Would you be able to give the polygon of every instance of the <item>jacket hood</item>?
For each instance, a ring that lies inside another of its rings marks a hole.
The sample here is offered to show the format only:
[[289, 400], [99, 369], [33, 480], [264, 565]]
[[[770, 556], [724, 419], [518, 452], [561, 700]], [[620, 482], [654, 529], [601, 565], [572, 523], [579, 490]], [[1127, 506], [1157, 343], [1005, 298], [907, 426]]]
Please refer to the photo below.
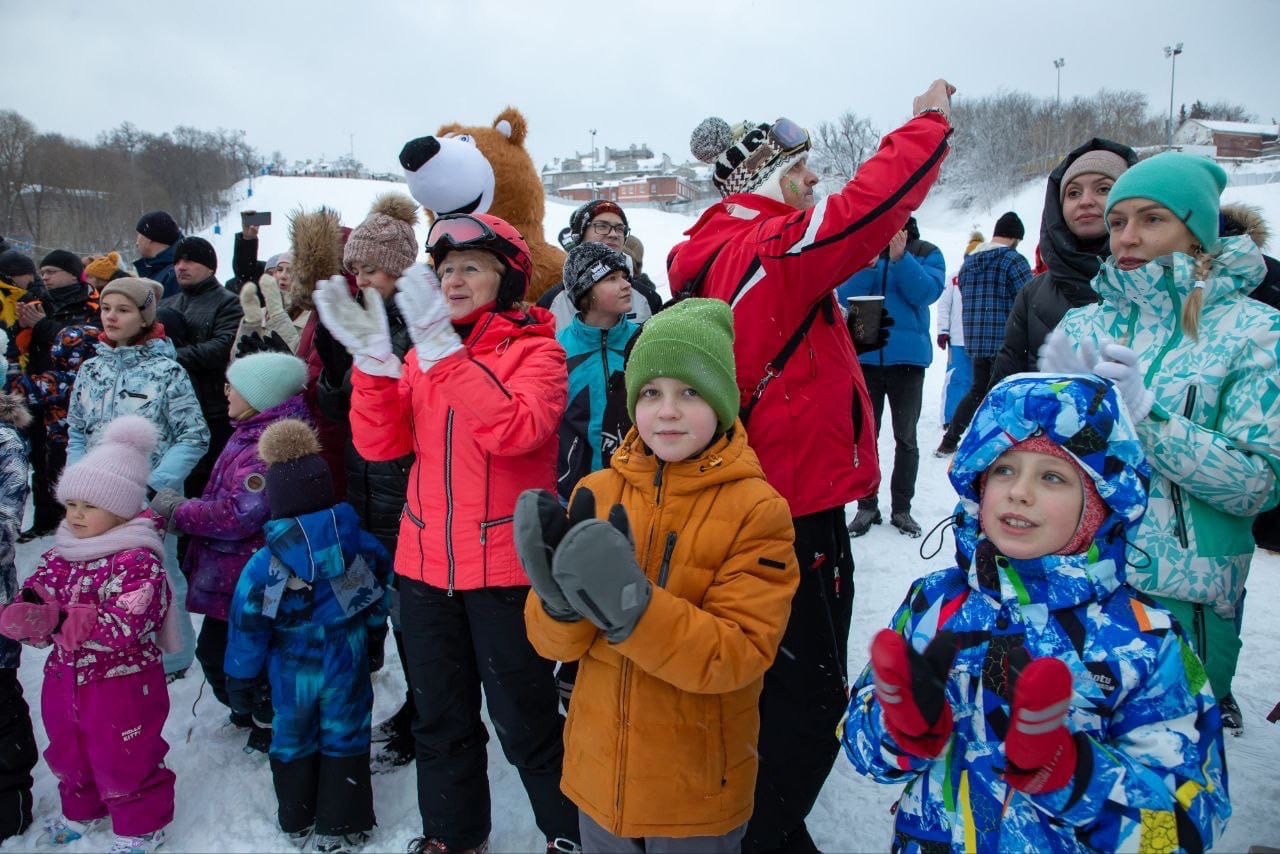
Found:
[[[969, 572], [971, 585], [978, 586], [974, 556], [995, 549], [979, 528], [980, 477], [999, 456], [1015, 444], [1040, 433], [1067, 451], [1094, 483], [1109, 511], [1085, 553], [1008, 561], [1027, 584], [1057, 572], [1053, 583], [1044, 582], [1046, 593], [1035, 601], [1053, 601], [1060, 605], [1075, 604], [1091, 596], [1095, 585], [1111, 588], [1123, 580], [1127, 541], [1132, 541], [1146, 511], [1150, 468], [1134, 427], [1112, 384], [1092, 375], [1059, 375], [1030, 373], [1013, 375], [993, 388], [980, 405], [950, 466], [949, 477], [960, 498], [955, 514], [957, 559], [961, 568]], [[1075, 580], [1062, 583], [1063, 576]]]
[[280, 404], [258, 413], [243, 421], [233, 422], [234, 434], [248, 431], [246, 438], [254, 441], [266, 427], [278, 420], [293, 418], [298, 419], [311, 423], [311, 416], [303, 395], [299, 393], [287, 399]]
[[338, 212], [330, 208], [322, 207], [313, 211], [298, 210], [291, 215], [289, 228], [291, 248], [293, 255], [292, 278], [290, 294], [296, 303], [311, 309], [311, 295], [317, 283], [343, 273], [342, 259], [345, 237]]
[[7, 423], [19, 429], [25, 428], [30, 424], [32, 417], [26, 405], [26, 397], [20, 390], [7, 394], [0, 393], [0, 423]]
[[763, 478], [763, 470], [755, 453], [748, 444], [746, 432], [740, 420], [736, 420], [729, 432], [719, 437], [705, 450], [694, 458], [671, 463], [663, 462], [649, 450], [633, 426], [611, 459], [610, 466], [617, 471], [635, 488], [642, 491], [655, 491], [658, 472], [662, 469], [661, 483], [664, 494], [679, 495], [746, 478]]
[[769, 218], [790, 213], [803, 216], [804, 212], [767, 197], [749, 193], [739, 193], [731, 196], [707, 209], [698, 220], [686, 233], [689, 239], [673, 248], [668, 261], [668, 275], [673, 295], [679, 292], [684, 285], [692, 282], [720, 249], [743, 232], [758, 225]]
[[[1248, 295], [1266, 276], [1266, 265], [1261, 251], [1249, 236], [1222, 237], [1218, 251], [1213, 257], [1208, 277], [1197, 280], [1195, 258], [1179, 252], [1157, 258], [1134, 270], [1123, 271], [1114, 266], [1110, 257], [1102, 264], [1093, 286], [1104, 300], [1118, 306], [1139, 305], [1176, 323], [1181, 300], [1196, 286], [1203, 286], [1205, 306], [1238, 292]], [[1166, 281], [1166, 273], [1170, 276], [1171, 290]]]
[[1109, 241], [1106, 235], [1092, 241], [1082, 242], [1070, 231], [1063, 217], [1061, 201], [1061, 181], [1069, 167], [1081, 156], [1092, 151], [1106, 151], [1119, 155], [1130, 167], [1138, 162], [1137, 154], [1130, 147], [1101, 138], [1094, 138], [1068, 154], [1051, 173], [1047, 181], [1040, 236], [1039, 250], [1043, 261], [1051, 273], [1054, 285], [1064, 292], [1074, 305], [1083, 305], [1097, 300], [1091, 292], [1090, 282], [1096, 274], [1102, 261], [1109, 253]]
[[1220, 211], [1220, 231], [1224, 236], [1247, 235], [1261, 250], [1265, 248], [1271, 237], [1270, 230], [1263, 217], [1261, 209], [1256, 206], [1240, 203], [1222, 204]]
[[345, 551], [344, 544], [359, 544], [360, 524], [353, 508], [344, 502], [325, 509], [298, 516], [270, 520], [264, 524], [266, 546], [273, 556], [287, 567], [291, 573], [310, 585], [321, 579], [334, 579], [346, 573], [348, 563], [357, 557], [357, 553]]

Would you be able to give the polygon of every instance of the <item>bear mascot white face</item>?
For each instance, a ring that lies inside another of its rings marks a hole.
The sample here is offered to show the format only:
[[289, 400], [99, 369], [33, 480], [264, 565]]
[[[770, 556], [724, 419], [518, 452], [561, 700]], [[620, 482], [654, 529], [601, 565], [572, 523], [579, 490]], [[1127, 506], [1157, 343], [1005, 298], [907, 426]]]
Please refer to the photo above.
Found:
[[452, 122], [439, 128], [435, 135], [416, 138], [405, 144], [399, 156], [412, 197], [423, 207], [429, 220], [448, 214], [485, 213], [502, 218], [518, 230], [529, 246], [534, 269], [526, 298], [532, 301], [560, 280], [565, 253], [545, 240], [543, 224], [545, 206], [542, 179], [525, 147], [527, 123], [520, 111], [508, 106], [487, 126], [466, 126]]

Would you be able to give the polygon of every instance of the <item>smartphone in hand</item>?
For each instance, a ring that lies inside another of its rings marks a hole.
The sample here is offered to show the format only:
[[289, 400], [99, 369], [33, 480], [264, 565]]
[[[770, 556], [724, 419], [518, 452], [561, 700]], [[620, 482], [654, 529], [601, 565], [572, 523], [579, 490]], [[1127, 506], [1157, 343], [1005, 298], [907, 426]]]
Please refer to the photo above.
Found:
[[272, 221], [272, 214], [268, 211], [246, 211], [241, 214], [242, 225], [251, 226], [261, 226], [270, 225]]

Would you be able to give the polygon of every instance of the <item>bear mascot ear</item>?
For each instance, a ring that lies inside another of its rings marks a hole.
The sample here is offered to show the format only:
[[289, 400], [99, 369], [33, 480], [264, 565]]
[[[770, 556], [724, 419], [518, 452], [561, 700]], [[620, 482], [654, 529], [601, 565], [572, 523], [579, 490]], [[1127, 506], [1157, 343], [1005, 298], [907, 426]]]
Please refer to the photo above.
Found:
[[498, 115], [493, 124], [494, 129], [501, 133], [517, 146], [523, 146], [527, 131], [527, 124], [522, 114], [513, 107], [509, 107]]

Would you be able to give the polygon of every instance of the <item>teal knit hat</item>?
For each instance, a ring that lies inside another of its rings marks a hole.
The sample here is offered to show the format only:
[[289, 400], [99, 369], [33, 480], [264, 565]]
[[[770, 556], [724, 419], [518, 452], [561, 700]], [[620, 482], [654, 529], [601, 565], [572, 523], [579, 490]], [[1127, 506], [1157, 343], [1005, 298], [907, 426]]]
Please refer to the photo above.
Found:
[[226, 371], [227, 381], [253, 409], [261, 412], [276, 406], [293, 396], [302, 392], [307, 382], [307, 365], [300, 359], [288, 353], [274, 352], [259, 352], [234, 360]]
[[733, 346], [733, 313], [726, 303], [715, 299], [692, 298], [684, 300], [654, 316], [645, 323], [626, 365], [625, 373], [628, 413], [634, 422], [638, 395], [645, 384], [658, 377], [677, 379], [695, 389], [716, 413], [719, 431], [728, 431], [738, 416], [739, 402]]
[[1218, 241], [1220, 195], [1227, 185], [1227, 174], [1218, 164], [1204, 157], [1180, 152], [1164, 152], [1141, 162], [1125, 171], [1116, 181], [1109, 193], [1104, 216], [1108, 216], [1115, 203], [1130, 198], [1144, 198], [1157, 202], [1170, 210], [1183, 221], [1206, 252], [1216, 251]]

